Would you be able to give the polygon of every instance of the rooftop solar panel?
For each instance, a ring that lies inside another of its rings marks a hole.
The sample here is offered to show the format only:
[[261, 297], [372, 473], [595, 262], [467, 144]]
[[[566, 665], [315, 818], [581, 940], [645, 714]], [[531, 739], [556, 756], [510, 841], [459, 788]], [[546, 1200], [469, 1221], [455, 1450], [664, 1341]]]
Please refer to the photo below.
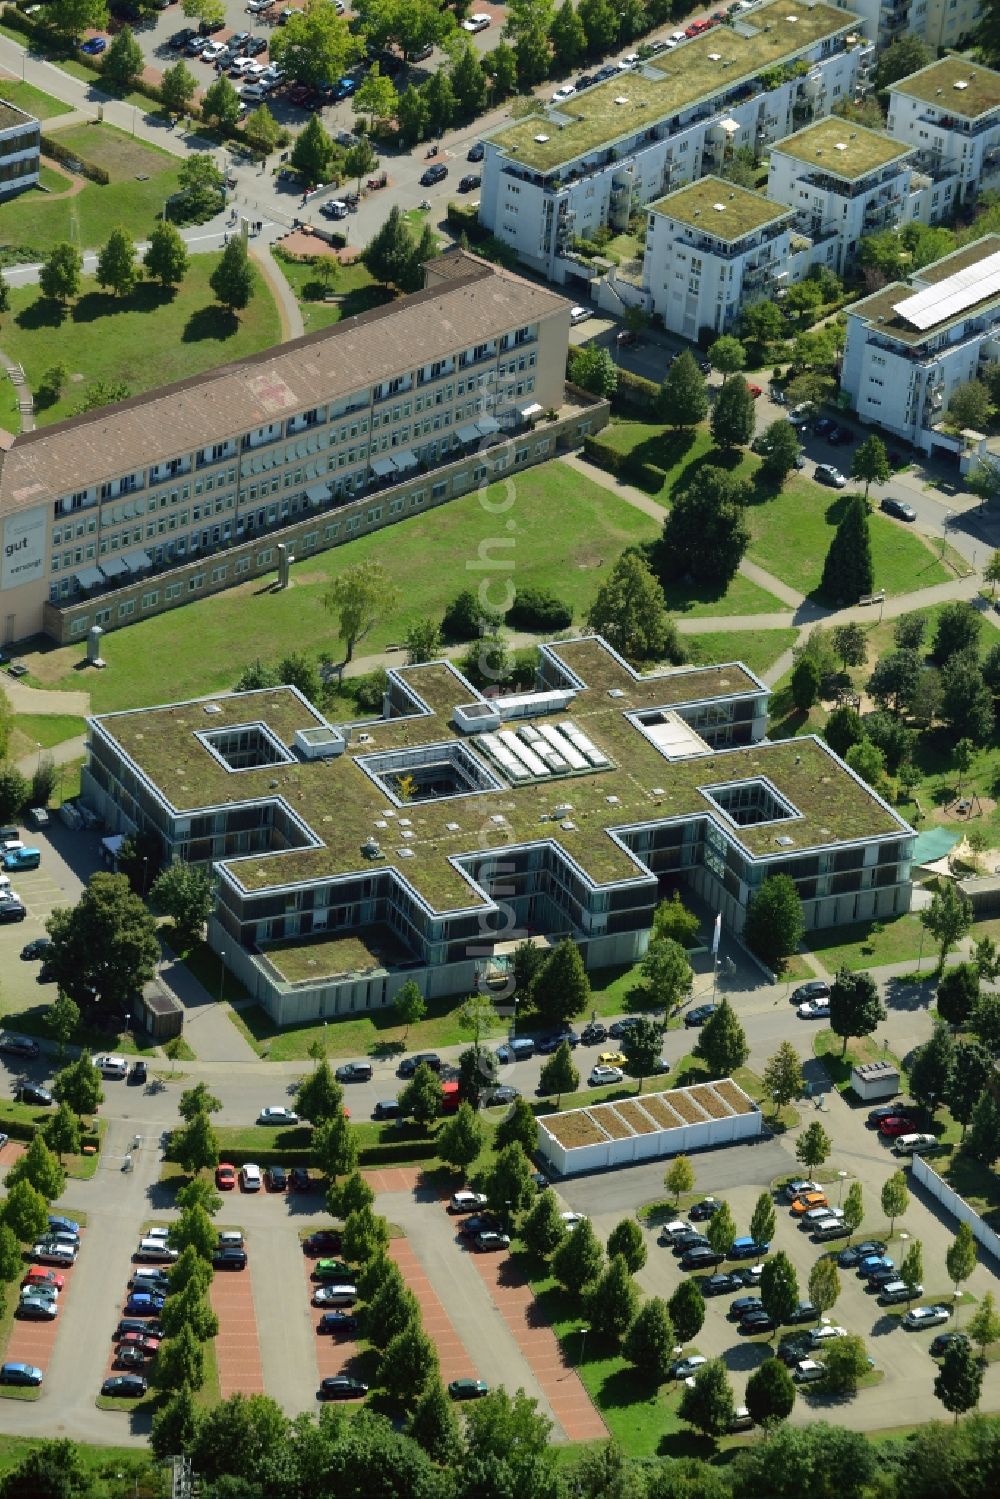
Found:
[[894, 304], [894, 312], [920, 330], [929, 329], [975, 305], [996, 292], [1000, 292], [1000, 252], [996, 252], [971, 267], [966, 268], [912, 296]]

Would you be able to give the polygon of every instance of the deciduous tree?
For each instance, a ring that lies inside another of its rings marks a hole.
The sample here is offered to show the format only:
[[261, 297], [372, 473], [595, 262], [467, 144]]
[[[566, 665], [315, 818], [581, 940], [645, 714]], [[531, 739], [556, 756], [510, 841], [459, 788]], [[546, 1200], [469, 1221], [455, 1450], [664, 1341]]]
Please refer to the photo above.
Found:
[[850, 1038], [870, 1035], [886, 1017], [886, 1012], [881, 1002], [875, 982], [868, 973], [851, 971], [843, 966], [837, 974], [830, 993], [830, 1029], [843, 1040], [842, 1056], [846, 1055], [847, 1043]]
[[499, 1124], [494, 1139], [495, 1148], [498, 1152], [516, 1144], [527, 1157], [536, 1149], [538, 1137], [537, 1124], [530, 1103], [522, 1097], [518, 1097], [514, 1102], [508, 1114]]
[[749, 1048], [744, 1031], [728, 999], [723, 997], [714, 1012], [702, 1027], [695, 1051], [707, 1064], [711, 1078], [720, 1078], [730, 1075], [733, 1071], [744, 1065], [749, 1055]]
[[749, 1377], [745, 1390], [745, 1399], [748, 1411], [755, 1424], [767, 1430], [775, 1427], [787, 1418], [793, 1408], [795, 1399], [795, 1386], [790, 1372], [779, 1358], [767, 1358]]
[[944, 1100], [955, 1058], [955, 1044], [948, 1027], [939, 1021], [935, 1024], [930, 1040], [916, 1049], [910, 1060], [910, 1090], [917, 1103], [933, 1112]]
[[588, 628], [603, 637], [630, 661], [656, 660], [664, 657], [677, 661], [683, 660], [683, 652], [677, 636], [676, 627], [667, 615], [663, 589], [645, 561], [636, 551], [625, 551], [614, 565], [598, 591], [587, 617]]
[[436, 1144], [436, 1154], [447, 1164], [463, 1170], [467, 1169], [482, 1151], [486, 1139], [484, 1124], [467, 1102], [462, 1102], [454, 1116], [443, 1124], [438, 1133]]
[[826, 1353], [824, 1386], [829, 1393], [837, 1395], [852, 1394], [856, 1392], [859, 1379], [867, 1372], [869, 1367], [866, 1347], [863, 1338], [849, 1333], [846, 1337], [831, 1339]]
[[867, 503], [871, 483], [875, 482], [880, 484], [888, 482], [891, 471], [887, 451], [880, 437], [873, 432], [854, 452], [851, 467], [851, 476], [865, 484], [864, 496]]
[[797, 949], [805, 929], [801, 900], [794, 882], [786, 875], [768, 876], [752, 895], [748, 907], [743, 933], [743, 938], [754, 953], [770, 967], [777, 967]]
[[952, 1065], [946, 1085], [945, 1100], [953, 1116], [962, 1126], [963, 1141], [977, 1103], [989, 1085], [995, 1073], [993, 1059], [983, 1046], [975, 1043], [961, 1043], [956, 1046]]
[[693, 1189], [695, 1181], [695, 1174], [693, 1165], [687, 1156], [679, 1155], [672, 1160], [664, 1176], [664, 1184], [667, 1190], [674, 1195], [675, 1207], [679, 1202], [680, 1196], [689, 1192]]
[[713, 1250], [727, 1256], [736, 1236], [736, 1227], [732, 1212], [727, 1202], [723, 1201], [708, 1221], [706, 1235]]
[[580, 1075], [575, 1065], [568, 1042], [564, 1041], [544, 1064], [541, 1070], [539, 1081], [539, 1091], [544, 1095], [557, 1094], [557, 1108], [561, 1106], [562, 1093], [572, 1093], [579, 1087]]
[[416, 982], [410, 978], [399, 989], [393, 999], [393, 1010], [399, 1024], [404, 1026], [403, 1042], [405, 1047], [410, 1026], [418, 1023], [425, 1018], [427, 1011], [426, 1002]]
[[641, 1092], [645, 1077], [654, 1074], [659, 1070], [665, 1026], [650, 1016], [640, 1016], [621, 1039], [621, 1049], [626, 1059], [624, 1069], [627, 1075], [638, 1081], [639, 1086], [637, 1091]]
[[791, 1042], [784, 1040], [766, 1063], [762, 1076], [763, 1085], [774, 1101], [776, 1113], [804, 1092], [804, 1079], [801, 1062]]
[[759, 1195], [752, 1214], [749, 1227], [751, 1237], [759, 1244], [770, 1244], [774, 1237], [776, 1226], [776, 1215], [774, 1202], [770, 1193], [765, 1191]]
[[47, 1144], [42, 1134], [38, 1133], [33, 1137], [24, 1153], [8, 1170], [6, 1180], [8, 1188], [17, 1181], [28, 1181], [47, 1202], [51, 1202], [61, 1195], [66, 1186], [66, 1174], [62, 1166]]
[[238, 122], [242, 106], [239, 95], [226, 74], [222, 73], [207, 87], [202, 103], [202, 114], [204, 119], [217, 121], [220, 126], [231, 129]]
[[119, 226], [112, 230], [106, 242], [99, 253], [96, 270], [98, 284], [113, 291], [119, 297], [127, 296], [134, 290], [138, 277], [135, 261], [136, 250], [134, 242], [127, 230]]
[[947, 1347], [941, 1366], [934, 1380], [934, 1393], [948, 1411], [954, 1414], [956, 1424], [960, 1416], [977, 1405], [981, 1394], [983, 1370], [966, 1343], [954, 1342]]
[[140, 77], [145, 65], [145, 59], [141, 48], [136, 40], [130, 27], [125, 25], [112, 39], [103, 59], [102, 79], [123, 91], [130, 88]]
[[712, 413], [710, 425], [713, 438], [719, 447], [726, 449], [749, 445], [753, 437], [755, 425], [755, 409], [754, 400], [747, 383], [741, 375], [736, 375], [725, 383], [716, 400]]
[[341, 77], [358, 53], [358, 42], [351, 33], [347, 19], [336, 15], [335, 8], [324, 0], [307, 0], [304, 9], [289, 17], [285, 26], [275, 31], [269, 43], [269, 57], [283, 68], [289, 78], [313, 86]]
[[441, 1113], [442, 1097], [442, 1085], [436, 1073], [425, 1063], [420, 1063], [408, 1084], [401, 1092], [398, 1099], [401, 1111], [406, 1116], [411, 1118], [421, 1128], [428, 1130]]
[[765, 1262], [760, 1280], [760, 1298], [768, 1314], [779, 1324], [787, 1323], [799, 1301], [798, 1279], [794, 1268], [785, 1251], [779, 1251]]
[[300, 1080], [294, 1096], [295, 1108], [300, 1117], [314, 1125], [319, 1125], [342, 1114], [344, 1105], [343, 1088], [336, 1080], [329, 1062], [324, 1057], [314, 1069]]
[[[610, 1233], [607, 1244], [607, 1252], [610, 1260], [618, 1256], [623, 1257], [630, 1274], [635, 1274], [644, 1266], [647, 1256], [646, 1243], [640, 1227], [634, 1218], [623, 1218]], [[542, 1193], [543, 1198], [552, 1194]]]
[[62, 1102], [47, 1121], [44, 1127], [45, 1139], [60, 1161], [68, 1154], [77, 1154], [81, 1151], [82, 1135], [79, 1121], [67, 1102]]
[[104, 1098], [101, 1077], [90, 1056], [84, 1052], [79, 1058], [56, 1074], [52, 1086], [53, 1093], [58, 1101], [67, 1103], [78, 1117], [95, 1113]]
[[156, 1360], [156, 1382], [167, 1392], [186, 1387], [196, 1390], [204, 1383], [205, 1361], [205, 1352], [191, 1328], [185, 1325], [181, 1327], [176, 1336], [168, 1339], [159, 1347]]
[[821, 1257], [815, 1261], [809, 1274], [808, 1287], [809, 1298], [821, 1317], [833, 1307], [840, 1293], [840, 1276], [834, 1259]]
[[685, 1386], [678, 1411], [680, 1417], [708, 1437], [718, 1437], [728, 1433], [735, 1414], [735, 1402], [732, 1387], [722, 1359], [712, 1359], [695, 1372], [693, 1384]]
[[331, 1183], [338, 1177], [349, 1176], [356, 1171], [358, 1163], [358, 1143], [345, 1114], [341, 1112], [317, 1124], [313, 1131], [311, 1142], [311, 1158], [324, 1177]]
[[255, 277], [242, 236], [236, 236], [225, 246], [218, 264], [210, 275], [209, 284], [218, 302], [233, 315], [247, 307], [253, 297], [255, 286]]
[[730, 376], [736, 374], [744, 369], [746, 364], [746, 351], [742, 343], [733, 336], [723, 335], [712, 344], [708, 351], [708, 358], [712, 368], [724, 374], [724, 387]]
[[889, 1237], [893, 1236], [895, 1220], [904, 1213], [909, 1203], [909, 1195], [903, 1171], [895, 1171], [883, 1185], [880, 1198], [882, 1210], [890, 1220]]
[[656, 414], [659, 419], [676, 429], [687, 429], [695, 427], [708, 415], [708, 399], [705, 380], [692, 353], [686, 349], [672, 363], [659, 389], [656, 405]]
[[375, 624], [395, 608], [399, 595], [380, 562], [370, 559], [345, 568], [334, 580], [324, 598], [324, 603], [329, 612], [337, 617], [339, 635], [346, 647], [345, 665], [352, 660], [355, 647], [366, 637]]
[[666, 1379], [674, 1359], [675, 1333], [666, 1302], [654, 1296], [643, 1303], [626, 1335], [623, 1347], [625, 1355], [634, 1366], [656, 1383], [660, 1383]]
[[[588, 1314], [594, 1331], [601, 1337], [616, 1344], [620, 1343], [635, 1318], [640, 1295], [624, 1258], [621, 1254], [611, 1257], [607, 1267], [587, 1297]], [[579, 1231], [579, 1224], [571, 1238]]]
[[414, 1409], [407, 1426], [407, 1434], [423, 1448], [435, 1463], [447, 1468], [456, 1462], [462, 1450], [462, 1435], [452, 1402], [446, 1393], [440, 1379], [427, 1382], [423, 1394]]
[[551, 951], [534, 980], [532, 987], [532, 1003], [537, 1012], [545, 1019], [555, 1024], [565, 1023], [582, 1013], [590, 1005], [591, 991], [580, 950], [569, 937], [561, 940]]
[[168, 112], [179, 116], [187, 112], [197, 90], [197, 80], [181, 59], [177, 63], [165, 69], [162, 75], [160, 87], [161, 101]]
[[555, 1252], [566, 1239], [567, 1231], [561, 1217], [555, 1195], [549, 1190], [539, 1194], [520, 1226], [519, 1236], [530, 1252], [541, 1258], [546, 1258]]
[[500, 1150], [485, 1177], [482, 1189], [487, 1196], [490, 1207], [497, 1212], [517, 1215], [527, 1210], [534, 1202], [537, 1190], [531, 1164], [520, 1144], [511, 1144]]
[[579, 1296], [601, 1276], [604, 1265], [604, 1254], [588, 1218], [583, 1218], [554, 1254], [551, 1262], [553, 1275], [566, 1291]]
[[813, 1170], [823, 1164], [829, 1156], [832, 1146], [832, 1141], [820, 1121], [814, 1119], [798, 1138], [795, 1149], [796, 1157], [806, 1170]]
[[[176, 227], [167, 221], [158, 220], [150, 232], [149, 242], [143, 258], [143, 265], [150, 278], [158, 282], [165, 292], [180, 284], [183, 280], [188, 268], [189, 260], [183, 239]], [[179, 863], [169, 867], [189, 869], [197, 872], [210, 882], [210, 876], [198, 866]], [[220, 81], [229, 82], [223, 77]]]
[[184, 1128], [174, 1132], [170, 1149], [172, 1156], [190, 1175], [204, 1169], [214, 1169], [220, 1160], [218, 1139], [207, 1114], [198, 1112]]
[[66, 1044], [75, 1033], [80, 1021], [80, 1007], [67, 995], [60, 992], [46, 1011], [45, 1019], [48, 1030], [58, 1044], [58, 1060], [62, 1060]]
[[346, 1219], [342, 1233], [342, 1255], [351, 1263], [362, 1264], [384, 1252], [389, 1242], [389, 1228], [385, 1218], [374, 1213], [370, 1205], [353, 1209]]
[[993, 1292], [986, 1292], [967, 1324], [967, 1334], [980, 1350], [980, 1355], [985, 1359], [987, 1351], [992, 1345], [1000, 1340], [1000, 1313], [997, 1312]]
[[125, 876], [101, 872], [92, 875], [75, 908], [54, 908], [45, 925], [53, 944], [46, 957], [58, 987], [80, 1005], [92, 1004], [94, 990], [108, 1010], [124, 1013], [135, 993], [154, 977], [159, 954], [155, 923], [142, 900], [133, 893]]
[[48, 1227], [48, 1204], [39, 1191], [25, 1178], [10, 1186], [0, 1211], [3, 1220], [20, 1242], [30, 1243], [41, 1237]]
[[860, 1181], [856, 1181], [851, 1184], [843, 1204], [844, 1222], [849, 1234], [853, 1236], [859, 1229], [864, 1219], [863, 1187]]
[[692, 1278], [685, 1278], [669, 1299], [667, 1307], [670, 1318], [679, 1343], [684, 1344], [696, 1338], [704, 1323], [705, 1313], [705, 1301], [697, 1284]]

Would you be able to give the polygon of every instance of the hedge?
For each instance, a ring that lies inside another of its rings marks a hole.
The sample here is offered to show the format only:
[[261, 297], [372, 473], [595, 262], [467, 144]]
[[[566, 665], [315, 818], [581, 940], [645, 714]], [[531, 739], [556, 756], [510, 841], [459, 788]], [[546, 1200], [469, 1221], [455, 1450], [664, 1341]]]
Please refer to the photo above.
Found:
[[43, 155], [61, 162], [102, 186], [110, 184], [110, 175], [105, 169], [84, 159], [76, 152], [71, 150], [49, 135], [41, 134], [41, 150]]
[[359, 1164], [363, 1166], [384, 1167], [431, 1159], [436, 1157], [436, 1145], [433, 1139], [422, 1141], [414, 1141], [362, 1147], [359, 1152]]
[[665, 470], [650, 462], [637, 458], [633, 454], [623, 453], [612, 447], [598, 436], [587, 435], [584, 439], [584, 454], [587, 459], [604, 470], [645, 490], [657, 492], [662, 488], [666, 478]]
[[617, 374], [617, 388], [612, 400], [612, 408], [617, 412], [647, 416], [653, 414], [659, 393], [659, 387], [656, 383], [619, 367]]

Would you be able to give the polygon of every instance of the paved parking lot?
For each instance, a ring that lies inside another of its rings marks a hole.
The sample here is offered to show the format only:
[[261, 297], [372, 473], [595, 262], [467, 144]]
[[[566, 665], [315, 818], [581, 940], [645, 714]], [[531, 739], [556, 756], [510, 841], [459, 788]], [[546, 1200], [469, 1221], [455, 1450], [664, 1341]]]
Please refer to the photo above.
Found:
[[[263, 1393], [265, 1389], [251, 1276], [245, 1271], [216, 1271], [210, 1289], [210, 1302], [219, 1320], [219, 1334], [214, 1342], [222, 1399], [236, 1393]], [[248, 1256], [253, 1250], [248, 1243]]]
[[436, 1292], [416, 1251], [406, 1238], [394, 1238], [389, 1245], [389, 1254], [399, 1267], [407, 1285], [419, 1302], [424, 1329], [436, 1347], [440, 1363], [441, 1377], [446, 1384], [457, 1378], [469, 1377], [478, 1372], [476, 1364], [456, 1330], [454, 1324]]
[[[50, 1321], [30, 1321], [15, 1317], [4, 1358], [8, 1361], [22, 1361], [35, 1365], [47, 1374], [66, 1311], [70, 1302], [75, 1266], [55, 1267], [57, 1273], [64, 1277], [64, 1287], [60, 1294], [58, 1315]], [[21, 1295], [19, 1288], [9, 1287], [7, 1294], [12, 1297]], [[25, 1272], [34, 1261], [25, 1256]], [[85, 1232], [81, 1243], [87, 1242]], [[71, 1356], [68, 1347], [65, 1355]]]

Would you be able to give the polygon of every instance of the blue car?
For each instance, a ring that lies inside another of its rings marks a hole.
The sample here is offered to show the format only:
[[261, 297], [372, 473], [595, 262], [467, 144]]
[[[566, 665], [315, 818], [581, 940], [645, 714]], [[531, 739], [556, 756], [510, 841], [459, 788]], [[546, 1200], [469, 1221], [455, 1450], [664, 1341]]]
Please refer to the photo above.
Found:
[[754, 1258], [759, 1258], [767, 1254], [769, 1250], [769, 1242], [760, 1243], [750, 1236], [736, 1238], [731, 1246], [728, 1258], [735, 1260]]
[[79, 1223], [61, 1215], [49, 1215], [48, 1220], [49, 1227], [53, 1232], [74, 1237], [79, 1237], [80, 1227]]
[[84, 54], [91, 55], [99, 55], [107, 48], [107, 40], [103, 37], [93, 37], [84, 42], [80, 49]]
[[343, 77], [339, 82], [336, 89], [337, 98], [344, 98], [350, 96], [355, 92], [357, 85], [355, 79], [348, 77]]
[[127, 1299], [124, 1311], [124, 1316], [143, 1317], [151, 1317], [162, 1311], [166, 1299], [161, 1295], [157, 1294], [134, 1292]]
[[861, 1260], [858, 1266], [858, 1278], [865, 1279], [878, 1270], [894, 1268], [894, 1261], [889, 1257], [882, 1255], [870, 1255]]

